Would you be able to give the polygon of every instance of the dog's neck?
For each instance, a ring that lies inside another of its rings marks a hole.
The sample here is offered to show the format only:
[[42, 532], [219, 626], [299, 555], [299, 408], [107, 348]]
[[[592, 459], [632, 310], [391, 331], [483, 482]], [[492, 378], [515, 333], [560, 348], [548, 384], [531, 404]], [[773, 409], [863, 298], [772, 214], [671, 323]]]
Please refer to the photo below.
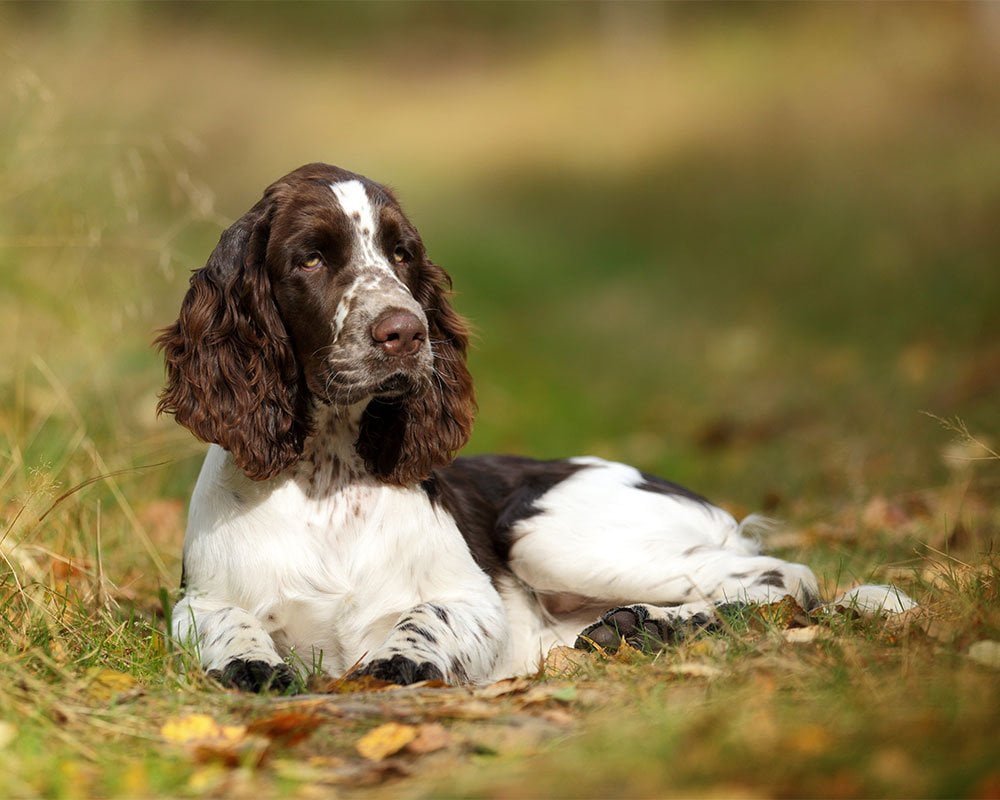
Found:
[[301, 460], [294, 468], [295, 479], [308, 495], [317, 498], [329, 495], [348, 485], [363, 482], [374, 482], [356, 448], [363, 413], [370, 401], [366, 400], [349, 406], [317, 405], [313, 415], [313, 432], [306, 440]]

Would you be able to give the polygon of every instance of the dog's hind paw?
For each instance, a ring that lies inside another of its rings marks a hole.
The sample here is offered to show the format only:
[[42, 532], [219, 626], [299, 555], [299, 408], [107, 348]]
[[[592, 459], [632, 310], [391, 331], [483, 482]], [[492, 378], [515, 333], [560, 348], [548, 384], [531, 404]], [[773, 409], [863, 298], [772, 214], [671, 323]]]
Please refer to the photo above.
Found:
[[634, 605], [610, 609], [596, 622], [584, 629], [579, 635], [575, 643], [576, 649], [587, 650], [599, 649], [608, 652], [614, 652], [618, 650], [623, 640], [633, 648], [649, 653], [655, 653], [674, 643], [703, 630], [713, 629], [717, 621], [710, 613], [697, 613], [685, 618], [672, 619], [662, 614], [662, 610], [643, 605]]

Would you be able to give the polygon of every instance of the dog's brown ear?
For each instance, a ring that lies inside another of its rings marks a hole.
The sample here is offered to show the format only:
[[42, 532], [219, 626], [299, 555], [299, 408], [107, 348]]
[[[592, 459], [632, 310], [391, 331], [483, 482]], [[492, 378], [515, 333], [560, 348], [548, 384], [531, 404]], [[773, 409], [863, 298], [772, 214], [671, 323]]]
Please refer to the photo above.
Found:
[[435, 264], [425, 260], [420, 270], [420, 280], [414, 295], [424, 309], [428, 322], [429, 340], [433, 354], [433, 373], [428, 391], [396, 400], [373, 400], [365, 409], [356, 448], [371, 472], [386, 482], [402, 485], [413, 484], [428, 477], [433, 468], [446, 465], [465, 444], [470, 436], [476, 409], [472, 378], [466, 366], [469, 331], [466, 321], [455, 312], [448, 301], [451, 285], [449, 275]]
[[308, 398], [286, 329], [275, 304], [265, 264], [272, 201], [266, 197], [224, 232], [204, 267], [194, 272], [177, 321], [161, 331], [156, 341], [166, 360], [167, 381], [156, 410], [169, 413], [201, 439], [229, 450], [236, 464], [253, 480], [271, 478], [299, 460], [309, 428]]

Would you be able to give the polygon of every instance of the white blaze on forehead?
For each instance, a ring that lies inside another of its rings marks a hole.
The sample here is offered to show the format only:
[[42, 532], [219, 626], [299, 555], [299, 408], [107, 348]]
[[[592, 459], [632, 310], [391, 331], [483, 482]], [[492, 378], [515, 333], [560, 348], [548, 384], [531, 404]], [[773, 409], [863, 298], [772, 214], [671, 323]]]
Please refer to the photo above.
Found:
[[[354, 247], [353, 266], [357, 271], [355, 279], [345, 292], [337, 306], [331, 323], [334, 344], [338, 341], [344, 330], [351, 312], [366, 292], [379, 292], [387, 277], [411, 299], [411, 291], [398, 277], [389, 262], [376, 243], [376, 212], [362, 181], [354, 179], [329, 184], [331, 189], [348, 221], [354, 234]], [[396, 304], [406, 306], [405, 301], [401, 300]]]
[[[331, 184], [331, 188], [345, 214], [351, 221], [355, 228], [356, 232], [364, 238], [373, 239], [375, 228], [375, 216], [373, 207], [363, 184], [358, 180], [349, 180]], [[367, 231], [367, 238], [363, 235]]]
[[390, 264], [376, 243], [376, 216], [375, 209], [362, 182], [355, 179], [330, 184], [331, 189], [353, 229], [355, 236], [357, 265], [366, 271], [375, 269], [381, 274], [386, 274], [409, 294], [409, 290], [396, 275]]

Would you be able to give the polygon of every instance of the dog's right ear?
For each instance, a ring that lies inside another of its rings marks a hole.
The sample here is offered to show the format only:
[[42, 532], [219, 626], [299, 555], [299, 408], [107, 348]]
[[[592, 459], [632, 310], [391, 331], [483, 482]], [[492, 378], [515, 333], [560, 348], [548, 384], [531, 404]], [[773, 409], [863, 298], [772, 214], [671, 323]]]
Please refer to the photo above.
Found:
[[194, 272], [177, 321], [160, 332], [155, 342], [165, 356], [167, 381], [156, 411], [169, 413], [201, 439], [228, 449], [237, 465], [253, 480], [271, 478], [299, 460], [309, 428], [308, 396], [285, 327], [275, 304], [265, 262], [273, 201], [267, 196], [224, 232], [204, 267]]

